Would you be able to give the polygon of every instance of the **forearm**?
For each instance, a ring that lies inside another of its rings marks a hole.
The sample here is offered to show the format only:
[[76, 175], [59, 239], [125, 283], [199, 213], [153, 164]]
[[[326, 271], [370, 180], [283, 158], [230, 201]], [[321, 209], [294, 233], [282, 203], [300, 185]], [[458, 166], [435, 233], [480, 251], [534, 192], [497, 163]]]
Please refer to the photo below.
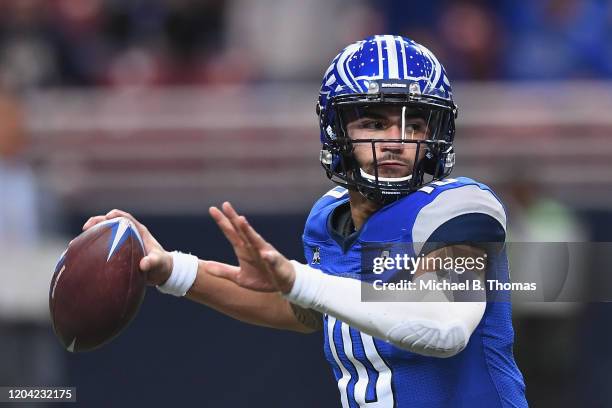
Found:
[[314, 309], [322, 313], [327, 313], [366, 333], [391, 343], [399, 347], [419, 354], [440, 357], [449, 357], [458, 353], [466, 346], [470, 336], [480, 321], [484, 312], [485, 302], [459, 302], [437, 301], [445, 298], [432, 293], [434, 301], [394, 302], [361, 302], [362, 283], [358, 280], [327, 275], [306, 265], [294, 263], [296, 271], [296, 279], [293, 290], [286, 296], [293, 302], [303, 307]]
[[206, 271], [206, 261], [200, 260], [198, 266], [198, 270], [195, 282], [185, 296], [191, 300], [205, 305], [238, 320], [255, 325], [307, 333], [313, 332], [317, 329], [315, 321], [306, 314], [292, 308], [291, 304], [277, 292], [258, 292], [243, 288], [228, 280], [216, 277]]

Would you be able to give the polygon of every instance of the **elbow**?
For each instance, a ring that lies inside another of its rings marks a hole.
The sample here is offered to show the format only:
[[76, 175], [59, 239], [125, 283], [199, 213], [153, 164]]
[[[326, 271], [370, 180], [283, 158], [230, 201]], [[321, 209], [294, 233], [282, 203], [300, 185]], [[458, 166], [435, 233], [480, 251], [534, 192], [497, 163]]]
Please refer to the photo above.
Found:
[[460, 353], [464, 349], [467, 344], [465, 343], [463, 344], [459, 344], [448, 347], [442, 347], [438, 348], [432, 347], [431, 348], [427, 347], [422, 348], [418, 350], [413, 351], [421, 355], [426, 356], [438, 358], [449, 358], [454, 356]]
[[463, 350], [467, 345], [469, 340], [470, 334], [466, 326], [461, 322], [457, 321], [446, 323], [442, 323], [431, 321], [423, 321], [421, 322], [406, 322], [399, 324], [390, 331], [387, 336], [388, 341], [399, 348], [425, 356], [440, 358], [447, 358], [455, 356]]

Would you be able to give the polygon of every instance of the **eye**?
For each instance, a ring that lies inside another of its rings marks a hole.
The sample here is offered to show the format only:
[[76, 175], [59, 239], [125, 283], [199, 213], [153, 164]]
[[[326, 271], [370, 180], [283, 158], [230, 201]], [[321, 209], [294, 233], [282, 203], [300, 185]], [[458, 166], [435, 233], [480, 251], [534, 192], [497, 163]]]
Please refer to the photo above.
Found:
[[426, 127], [423, 123], [419, 122], [409, 122], [411, 123], [406, 123], [406, 132], [418, 134], [425, 133], [426, 129]]
[[369, 119], [361, 122], [361, 128], [365, 129], [374, 130], [384, 130], [386, 126], [386, 124], [381, 120], [373, 119]]

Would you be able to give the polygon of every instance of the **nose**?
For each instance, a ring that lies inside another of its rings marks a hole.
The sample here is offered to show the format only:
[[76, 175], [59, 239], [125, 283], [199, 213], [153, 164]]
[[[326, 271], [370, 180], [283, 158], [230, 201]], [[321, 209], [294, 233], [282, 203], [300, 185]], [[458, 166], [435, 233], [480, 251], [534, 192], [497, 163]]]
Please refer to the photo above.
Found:
[[385, 137], [387, 139], [401, 139], [401, 128], [399, 124], [394, 124], [387, 129]]
[[378, 145], [382, 151], [391, 151], [389, 150], [397, 151], [403, 149], [405, 146], [401, 143], [395, 142], [394, 140], [400, 141], [402, 137], [401, 133], [401, 129], [399, 125], [395, 124], [387, 128], [383, 136], [384, 139], [391, 140], [387, 142], [382, 142]]

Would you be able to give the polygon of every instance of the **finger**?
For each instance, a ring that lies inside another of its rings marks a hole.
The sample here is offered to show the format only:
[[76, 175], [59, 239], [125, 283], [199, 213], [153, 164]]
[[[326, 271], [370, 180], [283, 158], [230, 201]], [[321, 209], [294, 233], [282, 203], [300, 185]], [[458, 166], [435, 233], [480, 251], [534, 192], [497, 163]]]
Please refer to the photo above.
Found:
[[239, 267], [231, 265], [213, 261], [204, 261], [204, 267], [207, 272], [214, 276], [232, 281], [233, 282], [238, 283], [238, 279], [240, 271]]
[[106, 219], [111, 219], [121, 217], [127, 218], [135, 223], [139, 223], [138, 222], [130, 213], [120, 210], [116, 209], [114, 209], [110, 211], [105, 215]]
[[105, 215], [106, 219], [111, 219], [121, 217], [126, 218], [132, 222], [138, 229], [141, 234], [148, 232], [147, 228], [141, 223], [131, 214], [127, 212], [117, 209], [113, 209]]
[[240, 234], [244, 241], [245, 237], [242, 236], [239, 226], [239, 222], [238, 222], [241, 217], [229, 202], [224, 202], [222, 206], [222, 208], [223, 212], [230, 222], [231, 222], [238, 234]]
[[104, 218], [108, 220], [121, 217], [130, 220], [141, 232], [141, 227], [145, 227], [137, 221], [131, 214], [121, 210], [115, 209], [113, 209], [106, 214]]
[[147, 237], [145, 241], [150, 238], [153, 245], [159, 245], [155, 239], [151, 235], [145, 225], [139, 222], [134, 216], [127, 212], [118, 209], [114, 209], [105, 214], [105, 219], [111, 219], [121, 217], [126, 218], [132, 222], [135, 226], [142, 237]]
[[84, 230], [86, 230], [96, 225], [101, 222], [106, 220], [106, 217], [103, 215], [99, 216], [94, 216], [89, 218], [84, 224], [82, 228]]
[[237, 234], [245, 245], [249, 243], [241, 230], [239, 223], [240, 216], [239, 215], [230, 203], [226, 201], [223, 203], [222, 208], [224, 214], [232, 225]]
[[239, 246], [243, 245], [243, 241], [238, 234], [233, 225], [223, 212], [221, 212], [218, 208], [214, 207], [209, 207], [209, 213], [215, 221], [221, 230], [224, 235], [233, 246]]
[[239, 215], [230, 202], [227, 201], [222, 204], [222, 209], [225, 214], [231, 219], [234, 218], [234, 219], [239, 217]]
[[260, 234], [256, 232], [252, 226], [248, 222], [248, 220], [244, 217], [239, 217], [239, 223], [240, 229], [243, 234], [246, 238], [250, 245], [258, 250], [268, 249], [270, 246], [263, 238]]
[[252, 252], [256, 252], [257, 251], [253, 251], [253, 246], [244, 232], [244, 225], [246, 222], [246, 218], [243, 216], [238, 216], [237, 218], [231, 219], [230, 220], [230, 221], [236, 230], [238, 234], [242, 240], [244, 244], [244, 246]]

